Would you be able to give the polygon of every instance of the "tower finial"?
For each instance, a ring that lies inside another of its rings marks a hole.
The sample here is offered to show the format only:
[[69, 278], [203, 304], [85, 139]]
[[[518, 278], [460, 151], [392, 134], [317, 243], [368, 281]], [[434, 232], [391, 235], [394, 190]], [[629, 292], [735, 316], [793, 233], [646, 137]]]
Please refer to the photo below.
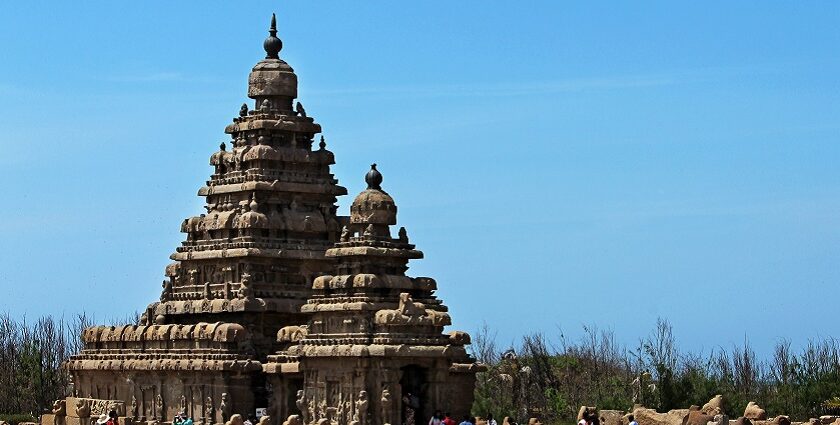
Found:
[[366, 174], [365, 179], [369, 189], [381, 190], [381, 184], [383, 180], [382, 174], [376, 169], [377, 165], [375, 162], [371, 166], [371, 170]]
[[276, 25], [276, 16], [273, 12], [269, 32], [270, 36], [265, 39], [264, 44], [264, 48], [267, 54], [266, 59], [279, 59], [279, 53], [282, 48], [282, 41], [276, 37], [277, 32]]

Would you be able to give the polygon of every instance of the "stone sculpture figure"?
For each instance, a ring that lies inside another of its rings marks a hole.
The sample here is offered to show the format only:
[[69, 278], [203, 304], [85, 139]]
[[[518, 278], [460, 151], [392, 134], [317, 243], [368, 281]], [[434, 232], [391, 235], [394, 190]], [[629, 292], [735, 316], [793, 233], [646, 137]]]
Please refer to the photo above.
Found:
[[90, 416], [91, 409], [89, 403], [86, 399], [79, 398], [76, 402], [76, 409], [77, 417], [81, 418], [85, 418]]
[[304, 423], [309, 423], [309, 418], [308, 414], [309, 412], [308, 405], [306, 397], [304, 390], [297, 390], [296, 405], [298, 410], [301, 414]]
[[220, 409], [222, 416], [222, 421], [227, 421], [231, 416], [231, 406], [229, 405], [228, 394], [223, 392], [221, 395]]
[[138, 417], [138, 407], [136, 398], [133, 394], [131, 399], [130, 406], [130, 413], [131, 417], [136, 418]]
[[350, 237], [350, 232], [347, 226], [343, 226], [341, 233], [340, 240], [342, 242], [348, 242]]
[[371, 224], [367, 226], [364, 231], [363, 234], [364, 237], [370, 237], [374, 236], [375, 232], [374, 226]]
[[167, 301], [172, 291], [172, 285], [171, 281], [168, 279], [162, 282], [163, 291], [162, 292], [160, 297], [160, 301], [163, 302]]
[[163, 398], [161, 394], [157, 394], [155, 398], [155, 404], [156, 408], [155, 413], [157, 414], [156, 418], [159, 419], [164, 420], [167, 418], [166, 417]]
[[239, 114], [240, 117], [244, 117], [248, 115], [248, 107], [247, 103], [243, 103], [240, 109]]
[[295, 111], [297, 114], [298, 115], [302, 117], [307, 117], [306, 112], [301, 102], [297, 101], [299, 102], [296, 102]]
[[62, 399], [58, 400], [54, 400], [56, 401], [53, 403], [52, 411], [54, 415], [59, 416], [65, 416], [66, 414], [66, 400]]
[[393, 400], [389, 388], [386, 387], [382, 390], [380, 402], [381, 406], [381, 418], [380, 418], [383, 423], [390, 423]]
[[180, 406], [180, 412], [185, 413], [186, 413], [186, 407], [187, 403], [186, 402], [186, 398], [184, 394], [181, 394], [180, 399], [179, 408]]
[[241, 280], [241, 287], [239, 293], [239, 298], [246, 300], [252, 300], [254, 297], [253, 290], [250, 285], [251, 274], [247, 273], [243, 273]]
[[205, 412], [204, 411], [205, 416], [204, 421], [205, 425], [210, 425], [214, 423], [215, 410], [213, 405], [213, 401], [211, 397], [207, 397], [204, 408]]
[[369, 402], [366, 390], [361, 390], [355, 403], [355, 409], [354, 420], [358, 422], [361, 425], [365, 425], [366, 423], [367, 413]]
[[409, 241], [405, 227], [401, 227], [398, 232], [398, 237], [401, 243], [408, 243]]

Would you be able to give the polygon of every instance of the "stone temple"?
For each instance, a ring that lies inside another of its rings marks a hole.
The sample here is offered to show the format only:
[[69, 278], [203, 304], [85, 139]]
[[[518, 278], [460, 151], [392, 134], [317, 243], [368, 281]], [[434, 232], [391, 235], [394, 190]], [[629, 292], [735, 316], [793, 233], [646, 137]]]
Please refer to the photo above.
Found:
[[470, 412], [476, 374], [482, 367], [465, 351], [470, 336], [462, 332], [443, 333], [451, 321], [445, 305], [435, 297], [436, 283], [432, 278], [406, 276], [408, 261], [424, 256], [409, 241], [405, 228], [392, 229], [397, 222], [397, 203], [382, 187], [383, 177], [374, 164], [365, 177], [368, 186], [352, 203], [350, 217], [337, 215], [336, 197], [348, 194], [329, 171], [335, 157], [327, 148], [320, 128], [297, 101], [297, 77], [292, 68], [278, 56], [282, 46], [273, 16], [269, 34], [263, 45], [267, 55], [253, 67], [248, 80], [248, 96], [255, 107], [243, 104], [236, 119], [224, 129], [231, 139], [209, 157], [215, 171], [198, 193], [206, 199], [206, 213], [184, 220], [180, 228], [187, 238], [170, 258], [175, 262], [166, 267], [160, 300], [149, 305], [138, 325], [88, 328], [83, 332], [84, 350], [65, 365], [74, 382], [71, 396], [55, 403], [53, 414], [41, 417], [44, 424], [87, 425], [100, 414], [114, 409], [125, 423], [170, 423], [177, 413], [185, 412], [201, 425], [224, 423], [235, 414], [249, 415], [266, 408], [265, 422], [344, 425], [423, 423], [437, 409], [461, 416]]

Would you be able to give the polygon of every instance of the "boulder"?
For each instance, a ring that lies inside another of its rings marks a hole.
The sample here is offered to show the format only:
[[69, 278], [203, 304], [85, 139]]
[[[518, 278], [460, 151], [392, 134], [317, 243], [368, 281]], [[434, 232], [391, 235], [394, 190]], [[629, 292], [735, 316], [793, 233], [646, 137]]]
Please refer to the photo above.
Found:
[[729, 420], [727, 416], [722, 414], [719, 414], [714, 416], [713, 420], [708, 422], [707, 425], [729, 425]]
[[625, 412], [617, 410], [599, 410], [599, 419], [600, 425], [626, 425], [627, 423], [625, 419]]
[[772, 419], [772, 423], [773, 422], [777, 425], [791, 425], [791, 421], [789, 416], [784, 415], [780, 415]]
[[716, 415], [712, 415], [706, 414], [698, 410], [689, 410], [689, 412], [685, 419], [684, 425], [706, 425], [710, 422], [714, 422]]
[[286, 419], [288, 420], [284, 421], [283, 425], [303, 425], [302, 418], [298, 415], [291, 415]]
[[689, 413], [688, 409], [679, 409], [670, 411], [667, 413], [659, 413], [652, 409], [642, 408], [635, 408], [632, 413], [636, 422], [640, 425], [682, 425]]
[[743, 417], [752, 420], [760, 420], [762, 421], [767, 419], [766, 411], [754, 402], [750, 401], [746, 407], [744, 412]]
[[730, 420], [729, 423], [731, 425], [753, 425], [751, 420], [748, 419], [748, 418], [740, 417], [735, 420]]
[[227, 425], [244, 425], [244, 421], [241, 415], [239, 414], [235, 414], [230, 417], [230, 419], [224, 424]]
[[724, 413], [724, 401], [722, 395], [719, 394], [715, 396], [701, 408], [700, 411], [708, 415], [715, 415]]

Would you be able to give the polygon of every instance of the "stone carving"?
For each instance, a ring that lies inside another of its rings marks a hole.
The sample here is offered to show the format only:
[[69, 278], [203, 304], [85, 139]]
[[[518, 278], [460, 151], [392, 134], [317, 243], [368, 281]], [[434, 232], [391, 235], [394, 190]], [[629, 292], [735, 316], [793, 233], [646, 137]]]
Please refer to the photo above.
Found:
[[347, 226], [343, 226], [340, 237], [340, 241], [343, 242], [348, 242], [350, 238], [350, 232]]
[[163, 290], [160, 297], [160, 301], [163, 302], [167, 301], [172, 291], [172, 285], [171, 280], [167, 279], [162, 282], [162, 284]]
[[355, 403], [355, 409], [354, 420], [358, 422], [361, 425], [366, 425], [367, 412], [369, 403], [367, 393], [365, 390], [361, 390]]
[[302, 117], [307, 117], [306, 112], [300, 101], [296, 102], [295, 111], [297, 114], [298, 115]]
[[239, 115], [241, 117], [245, 117], [248, 115], [249, 109], [247, 103], [243, 103], [241, 107], [240, 106]]
[[66, 400], [62, 399], [58, 400], [55, 400], [52, 407], [52, 413], [56, 416], [65, 416], [66, 414]]
[[139, 416], [138, 413], [138, 408], [136, 396], [132, 395], [130, 406], [130, 414], [132, 418], [135, 418]]
[[405, 227], [400, 227], [399, 231], [398, 232], [398, 238], [401, 243], [408, 243], [409, 241]]
[[75, 406], [76, 416], [80, 418], [90, 417], [91, 413], [91, 408], [89, 399], [79, 398], [76, 402]]
[[303, 422], [308, 423], [310, 417], [308, 416], [309, 410], [308, 401], [305, 394], [304, 390], [298, 390], [296, 396], [296, 406], [299, 412], [301, 413]]
[[391, 413], [393, 410], [393, 399], [389, 388], [385, 387], [382, 391], [380, 400], [381, 412], [380, 419], [385, 423], [390, 423], [392, 418], [391, 417]]
[[307, 326], [288, 326], [283, 328], [278, 332], [277, 341], [280, 342], [296, 342], [302, 340], [307, 334]]
[[250, 285], [251, 279], [251, 275], [248, 273], [243, 273], [241, 281], [241, 286], [239, 292], [239, 298], [246, 300], [253, 300], [254, 298], [253, 290]]
[[167, 420], [166, 415], [163, 398], [161, 394], [157, 394], [155, 398], [156, 414], [156, 418], [162, 420]]
[[228, 393], [221, 393], [221, 400], [220, 404], [219, 409], [222, 415], [222, 421], [227, 421], [231, 416], [231, 407], [229, 403], [228, 397]]
[[210, 425], [214, 423], [215, 419], [215, 409], [213, 403], [212, 397], [207, 397], [204, 404], [204, 424]]

